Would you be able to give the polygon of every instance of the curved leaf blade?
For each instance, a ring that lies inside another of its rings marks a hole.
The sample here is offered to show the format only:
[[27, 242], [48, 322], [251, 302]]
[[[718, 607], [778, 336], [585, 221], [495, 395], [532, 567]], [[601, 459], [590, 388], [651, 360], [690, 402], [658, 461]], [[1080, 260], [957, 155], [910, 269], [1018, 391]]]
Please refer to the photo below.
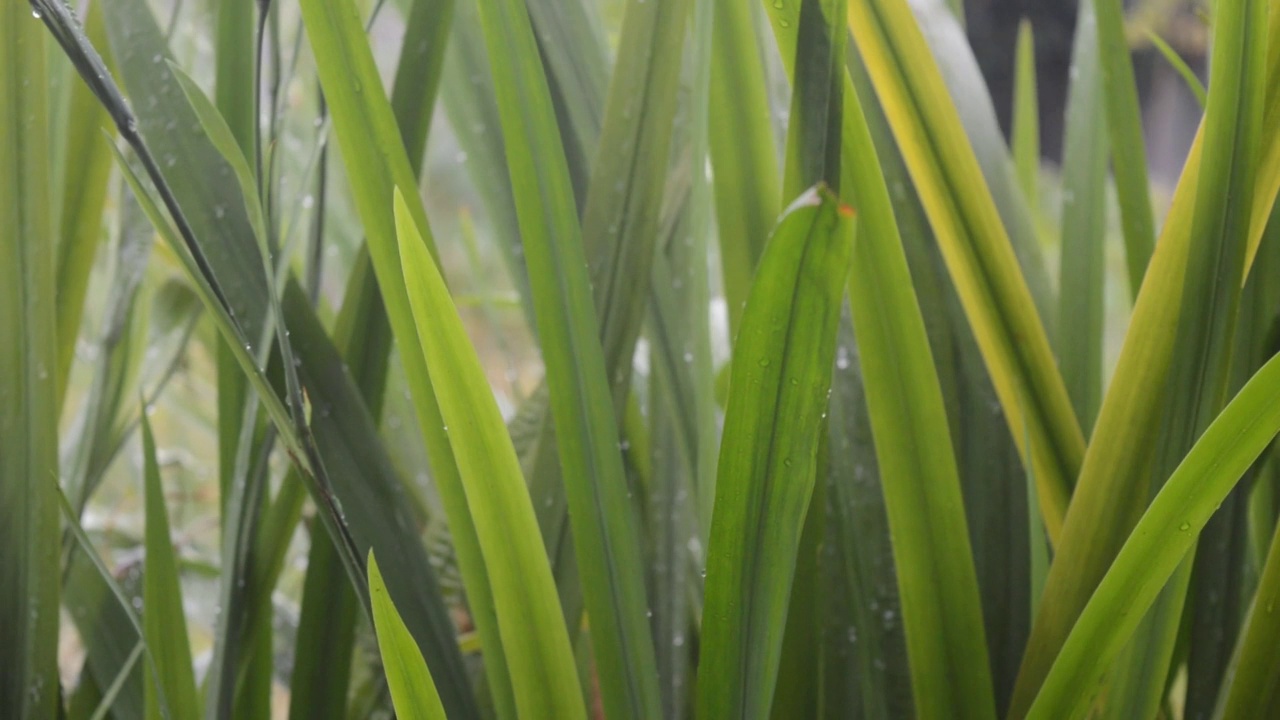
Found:
[[1280, 357], [1274, 358], [1259, 370], [1208, 428], [1151, 503], [1082, 612], [1026, 716], [1030, 718], [1073, 717], [1091, 701], [1094, 688], [1192, 546], [1208, 520], [1239, 479], [1280, 430]]

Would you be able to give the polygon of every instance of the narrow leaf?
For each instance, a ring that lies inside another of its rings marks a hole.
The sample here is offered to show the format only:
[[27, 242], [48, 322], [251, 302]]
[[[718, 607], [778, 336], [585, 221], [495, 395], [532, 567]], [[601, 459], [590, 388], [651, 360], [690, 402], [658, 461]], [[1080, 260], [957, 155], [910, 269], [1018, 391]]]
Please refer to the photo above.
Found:
[[1071, 486], [1084, 453], [1084, 441], [1027, 285], [958, 114], [950, 100], [938, 68], [905, 0], [850, 0], [849, 25], [903, 153], [978, 342], [1014, 438], [1024, 455], [1031, 458], [1050, 537], [1057, 537]]
[[698, 716], [709, 718], [765, 718], [769, 714], [782, 651], [781, 628], [784, 624], [804, 517], [813, 490], [822, 417], [831, 378], [840, 297], [849, 265], [852, 213], [822, 187], [800, 197], [784, 217], [770, 240], [752, 288], [735, 351], [709, 547], [698, 684]]
[[59, 527], [55, 491], [58, 474], [57, 416], [58, 380], [55, 242], [57, 228], [51, 207], [49, 115], [46, 33], [21, 0], [0, 1], [0, 372], [0, 716], [46, 720], [56, 717], [59, 704], [57, 656], [59, 614], [58, 547]]
[[[1039, 106], [1036, 79], [1036, 57], [1032, 24], [1025, 18], [1019, 23], [1015, 57], [1014, 101], [1011, 145], [1020, 186], [1033, 217], [1037, 215], [1039, 195], [1038, 180], [1040, 161], [1039, 122]], [[1064, 158], [1071, 157], [1064, 152]]]
[[145, 641], [155, 665], [148, 665], [148, 674], [156, 673], [147, 685], [147, 718], [193, 718], [199, 715], [199, 703], [195, 683], [177, 562], [170, 535], [167, 512], [156, 456], [156, 447], [150, 424], [144, 412], [142, 426], [146, 518], [145, 537], [146, 560], [144, 577], [143, 620]]
[[435, 391], [485, 559], [518, 712], [531, 717], [581, 717], [585, 714], [572, 654], [545, 552], [538, 541], [540, 534], [515, 452], [480, 364], [438, 270], [418, 232], [403, 197], [396, 193], [395, 214], [406, 287], [417, 325], [420, 352], [426, 365], [432, 368]]
[[1028, 712], [1030, 718], [1074, 717], [1090, 703], [1094, 688], [1168, 580], [1194, 544], [1202, 528], [1239, 479], [1280, 430], [1280, 358], [1273, 358], [1253, 377], [1200, 438], [1152, 502], [1086, 606]]
[[373, 619], [376, 630], [379, 650], [393, 703], [398, 716], [418, 720], [444, 720], [446, 714], [424, 659], [389, 595], [372, 550], [368, 557], [369, 590], [373, 609]]

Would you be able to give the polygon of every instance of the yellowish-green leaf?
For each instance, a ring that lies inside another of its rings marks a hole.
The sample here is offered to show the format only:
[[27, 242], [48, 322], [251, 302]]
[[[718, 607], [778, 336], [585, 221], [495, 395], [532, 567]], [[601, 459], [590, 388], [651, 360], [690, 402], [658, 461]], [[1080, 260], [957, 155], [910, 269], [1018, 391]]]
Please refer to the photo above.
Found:
[[435, 393], [485, 561], [518, 712], [525, 717], [567, 718], [586, 717], [573, 656], [541, 536], [517, 457], [477, 355], [469, 340], [442, 278], [400, 192], [395, 191], [394, 211], [407, 296], [415, 319], [419, 345], [417, 350], [430, 370]]
[[391, 599], [371, 548], [367, 558], [368, 578], [373, 617], [382, 663], [393, 705], [398, 717], [419, 720], [444, 720], [446, 716], [438, 693], [422, 654]]
[[988, 369], [1011, 431], [1024, 457], [1030, 457], [1048, 533], [1055, 539], [1060, 529], [1072, 485], [1084, 453], [1084, 440], [1046, 336], [1007, 234], [939, 70], [905, 0], [849, 0], [849, 25], [915, 184]]

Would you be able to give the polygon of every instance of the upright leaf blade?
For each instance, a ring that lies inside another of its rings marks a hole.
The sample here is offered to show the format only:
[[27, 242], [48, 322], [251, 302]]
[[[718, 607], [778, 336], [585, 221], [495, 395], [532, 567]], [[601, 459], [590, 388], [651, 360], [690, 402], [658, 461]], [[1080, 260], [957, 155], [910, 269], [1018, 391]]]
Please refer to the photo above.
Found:
[[[395, 220], [388, 199], [399, 189], [429, 250], [434, 245], [393, 111], [381, 88], [380, 77], [353, 1], [328, 2], [304, 0], [300, 7], [351, 183], [352, 193], [365, 230], [370, 256], [393, 333], [403, 347], [413, 347], [417, 336], [396, 244]], [[400, 356], [426, 445], [433, 476], [445, 508], [471, 610], [484, 646], [484, 660], [489, 681], [498, 699], [511, 697], [500, 635], [498, 631], [490, 582], [456, 465], [425, 362], [419, 353], [406, 353]], [[448, 712], [473, 715], [470, 697], [450, 699], [442, 673], [435, 671]], [[392, 559], [384, 553], [384, 563]]]
[[1124, 5], [1122, 0], [1095, 0], [1094, 5], [1097, 27], [1098, 56], [1102, 72], [1104, 103], [1111, 146], [1111, 155], [1123, 227], [1130, 293], [1135, 298], [1141, 286], [1153, 251], [1155, 232], [1150, 198], [1145, 147], [1142, 130], [1142, 120], [1132, 62], [1124, 28]]
[[442, 279], [415, 226], [402, 196], [395, 194], [395, 211], [406, 287], [417, 324], [420, 352], [433, 373], [433, 383], [446, 427], [486, 563], [518, 712], [529, 717], [579, 717], [585, 715], [572, 653], [546, 556], [538, 541], [540, 534], [515, 452], [477, 357]]
[[1080, 4], [1073, 49], [1067, 105], [1062, 174], [1063, 182], [1059, 311], [1055, 343], [1061, 371], [1074, 408], [1086, 435], [1092, 430], [1102, 391], [1107, 159], [1109, 147], [1102, 84], [1103, 68], [1099, 65], [1093, 0], [1086, 0]]
[[55, 495], [58, 473], [57, 434], [58, 363], [55, 281], [55, 224], [51, 206], [48, 84], [44, 30], [21, 0], [0, 1], [0, 370], [0, 715], [37, 719], [55, 718], [59, 704], [57, 657], [59, 586], [57, 570], [58, 514]]
[[660, 703], [652, 642], [647, 619], [639, 537], [622, 467], [615, 409], [611, 402], [605, 359], [597, 338], [598, 328], [564, 150], [557, 130], [547, 80], [537, 59], [537, 46], [527, 14], [520, 0], [485, 0], [479, 7], [492, 69], [509, 168], [533, 294], [535, 314], [545, 364], [576, 551], [606, 713], [616, 717], [649, 717], [659, 712]]
[[[1039, 124], [1039, 106], [1036, 79], [1036, 56], [1032, 24], [1025, 18], [1019, 23], [1015, 56], [1014, 106], [1011, 144], [1019, 182], [1032, 216], [1036, 217], [1039, 201], [1038, 180], [1040, 159]], [[1064, 151], [1064, 158], [1069, 156]]]
[[823, 410], [830, 381], [841, 292], [849, 265], [852, 213], [823, 188], [804, 194], [786, 214], [770, 240], [752, 288], [734, 356], [707, 563], [707, 581], [698, 682], [698, 716], [708, 718], [765, 718], [769, 715], [782, 649], [780, 629], [784, 623], [803, 521], [813, 489]]
[[147, 665], [146, 700], [146, 718], [195, 718], [200, 714], [177, 563], [170, 535], [167, 512], [156, 456], [156, 447], [150, 424], [144, 411], [142, 427], [146, 520], [145, 536], [146, 566], [144, 578], [143, 621], [145, 643], [155, 663]]
[[900, 146], [981, 349], [1015, 441], [1032, 463], [1049, 534], [1055, 538], [1060, 528], [1070, 487], [1084, 453], [1084, 442], [1027, 285], [977, 161], [924, 38], [904, 0], [850, 0], [849, 24]]
[[371, 550], [368, 558], [369, 588], [373, 609], [373, 618], [384, 669], [395, 709], [400, 717], [422, 720], [445, 720], [446, 714], [424, 659], [389, 595], [376, 561]]

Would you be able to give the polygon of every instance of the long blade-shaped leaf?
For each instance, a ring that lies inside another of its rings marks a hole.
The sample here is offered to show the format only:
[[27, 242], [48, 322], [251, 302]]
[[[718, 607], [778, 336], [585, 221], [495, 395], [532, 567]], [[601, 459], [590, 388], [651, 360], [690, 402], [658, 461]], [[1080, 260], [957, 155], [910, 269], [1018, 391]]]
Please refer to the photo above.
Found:
[[1033, 217], [1037, 214], [1038, 202], [1038, 180], [1040, 160], [1039, 123], [1039, 107], [1036, 77], [1036, 57], [1032, 24], [1024, 18], [1019, 24], [1015, 54], [1014, 104], [1011, 144], [1019, 183]]
[[721, 267], [731, 338], [735, 339], [754, 271], [781, 206], [780, 179], [763, 63], [758, 50], [752, 3], [735, 0], [713, 0], [714, 10], [709, 107], [709, 152], [715, 175], [713, 187], [719, 231]]
[[0, 1], [0, 367], [0, 715], [35, 719], [55, 717], [59, 703], [56, 653], [58, 632], [58, 513], [54, 494], [58, 475], [57, 422], [58, 373], [55, 280], [55, 226], [51, 207], [48, 87], [45, 33], [21, 0]]
[[493, 74], [509, 168], [533, 293], [534, 307], [545, 365], [574, 540], [606, 713], [616, 717], [649, 717], [660, 708], [653, 649], [648, 624], [639, 539], [620, 457], [617, 424], [586, 269], [586, 260], [572, 196], [565, 156], [556, 125], [546, 78], [537, 59], [537, 46], [525, 9], [518, 0], [488, 0], [480, 4], [481, 19]]
[[1063, 156], [1063, 186], [1059, 310], [1055, 342], [1060, 368], [1076, 413], [1086, 434], [1091, 431], [1101, 399], [1102, 383], [1107, 160], [1109, 147], [1102, 89], [1103, 69], [1099, 66], [1093, 0], [1080, 3], [1071, 66]]
[[[75, 79], [72, 84], [68, 111], [63, 194], [60, 226], [61, 236], [58, 247], [58, 323], [59, 397], [63, 395], [72, 361], [90, 275], [101, 230], [102, 213], [106, 202], [112, 159], [108, 143], [102, 136], [102, 130], [110, 125], [110, 118], [82, 81]], [[85, 30], [91, 41], [100, 44], [105, 43], [105, 31], [103, 2], [90, 2], [85, 21]]]
[[1280, 430], [1280, 358], [1273, 358], [1254, 376], [1201, 437], [1153, 501], [1087, 604], [1028, 712], [1030, 718], [1074, 717], [1090, 703], [1094, 688], [1168, 580], [1192, 548], [1202, 528], [1239, 479]]
[[[1166, 384], [1171, 367], [1190, 248], [1204, 137], [1202, 128], [1190, 150], [1132, 316], [1109, 389], [1103, 401], [1068, 514], [1046, 582], [1045, 590], [1020, 671], [1014, 703], [1014, 709], [1026, 708], [1081, 610], [1148, 503], [1151, 453], [1166, 405]], [[1272, 13], [1268, 41], [1267, 78], [1280, 78], [1280, 16]], [[1256, 220], [1260, 202], [1269, 208], [1273, 197], [1254, 193], [1250, 238], [1262, 236]], [[1259, 157], [1268, 158], [1280, 151], [1280, 137], [1265, 132]], [[1277, 168], [1263, 163], [1258, 167], [1259, 187], [1272, 182]], [[1280, 105], [1280, 88], [1273, 84], [1267, 87], [1267, 108]]]
[[[850, 297], [876, 452], [892, 534], [917, 714], [923, 717], [995, 717], [995, 708], [977, 584], [959, 482], [941, 390], [883, 178], [876, 163], [862, 162], [849, 169], [861, 211], [850, 284]], [[874, 147], [860, 108], [849, 103], [853, 131], [845, 137], [860, 157], [874, 157]]]
[[376, 561], [371, 550], [368, 561], [369, 585], [379, 649], [391, 696], [396, 712], [400, 717], [418, 720], [443, 720], [447, 717], [423, 656], [389, 595]]
[[823, 410], [830, 384], [841, 293], [849, 266], [852, 213], [822, 187], [797, 199], [771, 238], [752, 289], [735, 349], [707, 564], [707, 586], [698, 681], [698, 715], [707, 718], [765, 718], [769, 714], [782, 651], [780, 628], [784, 623], [802, 527], [813, 489]]
[[143, 455], [146, 515], [145, 539], [146, 559], [144, 580], [143, 619], [145, 643], [155, 663], [147, 666], [149, 676], [146, 686], [146, 717], [151, 718], [194, 718], [200, 714], [177, 563], [171, 539], [165, 502], [156, 455], [156, 447], [150, 424], [144, 412], [142, 420]]
[[995, 205], [934, 60], [904, 0], [850, 0], [849, 25], [899, 143], [988, 368], [1015, 441], [1032, 462], [1048, 530], [1054, 538], [1060, 528], [1070, 488], [1084, 453], [1084, 442], [1027, 285]]
[[1259, 581], [1239, 638], [1239, 643], [1224, 680], [1223, 692], [1219, 700], [1220, 711], [1215, 715], [1226, 720], [1241, 720], [1266, 716], [1269, 697], [1280, 682], [1280, 656], [1275, 651], [1280, 642], [1280, 613], [1276, 613], [1277, 601], [1280, 597], [1280, 532], [1275, 532], [1273, 537]]
[[1130, 293], [1136, 298], [1152, 254], [1155, 231], [1150, 199], [1142, 121], [1134, 72], [1124, 28], [1124, 5], [1122, 0], [1097, 0], [1093, 3], [1096, 19], [1097, 54], [1102, 70], [1104, 102], [1111, 148], [1111, 155], [1123, 227]]
[[[417, 337], [396, 243], [395, 223], [388, 198], [399, 188], [429, 249], [435, 248], [392, 108], [381, 88], [380, 77], [353, 1], [304, 0], [300, 5], [317, 66], [366, 236], [371, 260], [393, 332], [402, 347], [415, 347]], [[483, 643], [486, 671], [500, 708], [509, 707], [511, 693], [484, 560], [434, 392], [426, 364], [420, 353], [407, 352], [400, 356], [426, 444], [434, 480], [443, 501], [473, 616]], [[471, 700], [450, 699], [442, 673], [433, 667], [433, 675], [440, 683], [447, 710], [452, 714], [472, 715]]]
[[498, 621], [519, 713], [532, 717], [576, 717], [584, 714], [573, 657], [546, 555], [538, 541], [540, 534], [515, 452], [481, 366], [437, 268], [414, 225], [403, 197], [396, 193], [395, 210], [408, 297], [416, 319], [421, 352], [433, 373], [433, 382], [447, 430], [490, 577]]
[[[1175, 356], [1166, 391], [1169, 397], [1154, 454], [1152, 489], [1157, 490], [1226, 402], [1229, 393], [1238, 312], [1245, 271], [1259, 145], [1262, 132], [1267, 7], [1264, 0], [1246, 0], [1221, 6], [1216, 14], [1210, 84], [1214, 87], [1206, 106], [1202, 158], [1197, 185], [1201, 188], [1221, 188], [1221, 192], [1198, 192], [1192, 222], [1192, 236], [1174, 350]], [[1158, 711], [1166, 684], [1191, 575], [1193, 552], [1179, 568], [1149, 612], [1125, 653], [1110, 685], [1107, 702], [1112, 717], [1150, 717]]]

